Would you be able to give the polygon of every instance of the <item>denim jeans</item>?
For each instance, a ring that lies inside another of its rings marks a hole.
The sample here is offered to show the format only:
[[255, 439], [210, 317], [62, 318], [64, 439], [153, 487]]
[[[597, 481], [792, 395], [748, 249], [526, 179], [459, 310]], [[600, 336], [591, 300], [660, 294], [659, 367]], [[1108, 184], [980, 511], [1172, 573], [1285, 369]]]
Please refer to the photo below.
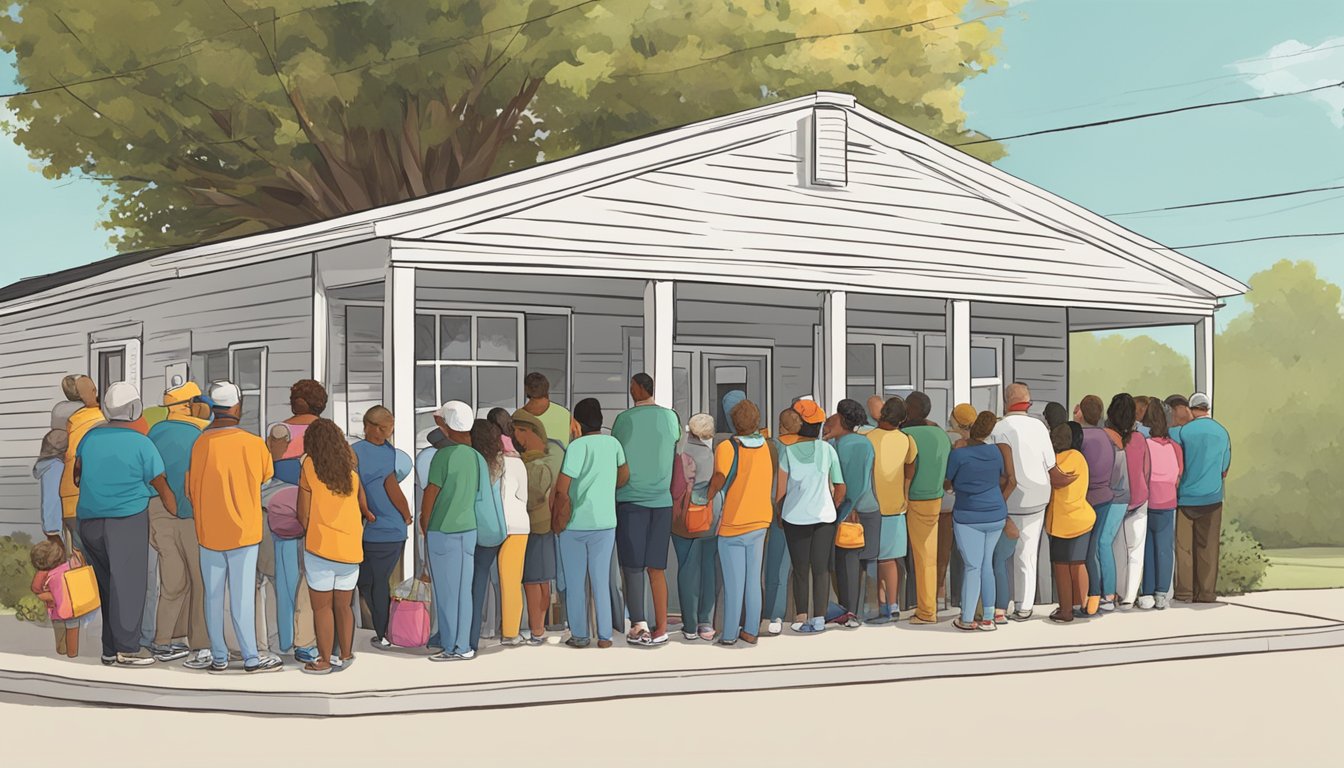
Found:
[[596, 629], [599, 640], [610, 640], [612, 636], [612, 607], [609, 598], [615, 535], [614, 529], [586, 531], [565, 530], [557, 535], [566, 582], [565, 604], [571, 636], [586, 640], [589, 636], [588, 609], [588, 592], [585, 588], [585, 577], [592, 594], [596, 617]]
[[684, 631], [695, 632], [699, 626], [710, 625], [716, 601], [718, 582], [718, 550], [717, 537], [685, 538], [673, 534], [672, 541], [678, 565], [677, 582], [680, 612]]
[[761, 621], [762, 595], [761, 579], [764, 546], [767, 530], [761, 529], [736, 536], [718, 536], [718, 553], [724, 581], [723, 639], [736, 639], [742, 630], [753, 637], [758, 635]]
[[473, 566], [473, 574], [471, 584], [471, 621], [469, 633], [469, 644], [472, 651], [479, 650], [487, 591], [492, 582], [491, 575], [496, 571], [501, 545], [486, 547], [477, 544], [474, 549]]
[[791, 567], [791, 563], [783, 530], [777, 519], [769, 528], [765, 544], [765, 564], [764, 585], [765, 591], [763, 608], [766, 616], [771, 619], [782, 619], [786, 616], [788, 583]]
[[1108, 503], [1098, 507], [1096, 511], [1098, 518], [1095, 525], [1093, 538], [1089, 545], [1089, 596], [1102, 596], [1116, 593], [1117, 589], [1116, 579], [1117, 575], [1113, 547], [1115, 539], [1123, 522], [1127, 507], [1126, 503]]
[[1174, 563], [1175, 529], [1176, 510], [1158, 510], [1150, 509], [1148, 512], [1141, 594], [1147, 597], [1166, 593], [1171, 587]]
[[470, 648], [470, 625], [473, 611], [472, 596], [476, 542], [476, 530], [455, 533], [429, 532], [426, 541], [434, 607], [437, 618], [437, 642], [430, 642], [449, 654], [466, 653]]
[[994, 606], [996, 610], [1006, 611], [1012, 596], [1013, 586], [1013, 577], [1011, 566], [1017, 545], [1017, 540], [1001, 535], [993, 551], [992, 565], [995, 584]]
[[224, 624], [225, 589], [228, 589], [229, 607], [235, 635], [246, 667], [255, 666], [259, 661], [256, 633], [255, 614], [258, 544], [224, 551], [216, 551], [201, 547], [200, 552], [201, 571], [205, 595], [205, 614], [213, 661], [217, 664], [227, 663], [228, 655]]
[[303, 539], [286, 539], [274, 536], [275, 578], [276, 604], [278, 644], [281, 653], [290, 653], [293, 649], [295, 633], [296, 599], [300, 581], [300, 544]]
[[[961, 621], [970, 624], [974, 619], [978, 604], [983, 601], [986, 606], [994, 605], [996, 586], [993, 565], [993, 555], [1005, 525], [1000, 521], [985, 523], [958, 523], [954, 521], [954, 539], [963, 562], [963, 572], [961, 606]], [[984, 612], [992, 615], [992, 610]]]

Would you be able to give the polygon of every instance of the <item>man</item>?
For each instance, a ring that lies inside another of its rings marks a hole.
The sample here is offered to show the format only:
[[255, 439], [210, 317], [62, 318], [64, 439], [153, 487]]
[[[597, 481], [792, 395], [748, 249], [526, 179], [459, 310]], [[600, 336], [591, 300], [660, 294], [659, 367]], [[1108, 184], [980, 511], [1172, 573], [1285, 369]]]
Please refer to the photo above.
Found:
[[460, 401], [449, 401], [442, 405], [434, 420], [447, 442], [434, 453], [423, 496], [420, 519], [420, 529], [425, 541], [438, 631], [428, 644], [441, 650], [428, 658], [435, 662], [470, 660], [476, 656], [471, 646], [472, 598], [477, 537], [476, 504], [482, 477], [488, 475], [483, 456], [472, 447], [470, 434], [475, 414], [471, 407]]
[[937, 584], [938, 526], [944, 492], [945, 475], [952, 444], [945, 430], [928, 422], [932, 404], [926, 393], [915, 391], [906, 400], [906, 420], [903, 430], [915, 443], [917, 454], [915, 472], [909, 490], [906, 518], [909, 550], [913, 565], [916, 593], [916, 614], [911, 620], [911, 624], [933, 624], [937, 622]]
[[79, 492], [76, 511], [87, 560], [94, 570], [102, 603], [102, 661], [105, 665], [142, 666], [154, 663], [153, 657], [141, 647], [141, 629], [148, 576], [149, 523], [148, 506], [152, 492], [156, 492], [169, 514], [176, 514], [176, 498], [166, 479], [164, 463], [152, 441], [131, 427], [143, 412], [140, 397], [133, 384], [117, 383], [109, 387], [102, 408], [107, 423], [86, 431], [72, 463], [73, 481]]
[[363, 560], [361, 564], [357, 583], [358, 595], [369, 610], [369, 624], [374, 628], [373, 647], [382, 651], [393, 647], [386, 637], [390, 614], [390, 598], [389, 585], [393, 571], [404, 553], [409, 527], [413, 521], [411, 509], [400, 487], [397, 466], [400, 452], [390, 443], [395, 424], [394, 414], [383, 405], [368, 408], [363, 417], [364, 438], [351, 446], [357, 460], [357, 468], [369, 508], [376, 518], [364, 526], [362, 545]]
[[[179, 377], [164, 394], [163, 405], [167, 413], [166, 419], [154, 425], [148, 436], [162, 457], [167, 481], [177, 502], [176, 514], [169, 513], [161, 498], [151, 498], [149, 507], [150, 544], [158, 554], [158, 569], [161, 586], [152, 649], [157, 660], [166, 663], [209, 648], [204, 613], [204, 598], [200, 567], [200, 556], [191, 503], [186, 493], [185, 483], [194, 445], [208, 424], [206, 406], [198, 401], [203, 392], [195, 382], [182, 382]], [[180, 638], [187, 642], [174, 642]]]
[[1072, 478], [1058, 470], [1049, 430], [1043, 422], [1030, 416], [1031, 394], [1028, 385], [1014, 382], [1005, 389], [1005, 415], [994, 428], [989, 443], [1010, 446], [1017, 484], [1007, 500], [1010, 518], [1018, 532], [1012, 556], [1014, 609], [1008, 618], [1024, 622], [1032, 616], [1037, 585], [1037, 564], [1046, 509], [1057, 477], [1065, 484]]
[[1168, 415], [1169, 427], [1173, 429], [1187, 425], [1193, 418], [1189, 401], [1183, 395], [1175, 394], [1169, 396], [1164, 402]]
[[1185, 425], [1171, 431], [1171, 437], [1184, 451], [1184, 469], [1178, 489], [1178, 508], [1176, 543], [1175, 599], [1185, 602], [1209, 603], [1216, 600], [1216, 585], [1219, 563], [1221, 522], [1225, 481], [1231, 459], [1230, 437], [1226, 429], [1211, 417], [1211, 399], [1205, 393], [1195, 393], [1187, 400], [1191, 418]]
[[[665, 573], [671, 541], [672, 513], [671, 481], [677, 446], [681, 436], [680, 423], [675, 411], [654, 404], [654, 381], [648, 374], [640, 373], [631, 378], [630, 393], [636, 406], [619, 414], [613, 424], [611, 434], [621, 445], [629, 465], [630, 481], [616, 490], [617, 512], [616, 544], [618, 560], [624, 574], [626, 606], [633, 626], [626, 641], [631, 645], [656, 646], [667, 643], [667, 609], [668, 593]], [[647, 571], [653, 599], [655, 625], [651, 633], [648, 625], [644, 599], [644, 576]]]
[[901, 584], [898, 560], [906, 556], [908, 551], [906, 520], [910, 487], [914, 478], [918, 453], [917, 444], [899, 428], [907, 417], [905, 401], [894, 396], [883, 405], [878, 415], [877, 427], [866, 434], [875, 451], [873, 486], [882, 516], [877, 568], [878, 583], [883, 596], [878, 615], [868, 621], [878, 624], [900, 619]]
[[552, 531], [551, 512], [556, 482], [562, 470], [565, 452], [558, 441], [550, 440], [544, 424], [538, 417], [523, 408], [513, 414], [513, 441], [522, 454], [528, 477], [528, 511], [530, 528], [524, 560], [523, 580], [530, 635], [526, 642], [530, 645], [541, 645], [544, 641], [546, 614], [551, 602], [551, 583], [557, 576], [556, 545]]
[[1096, 522], [1089, 542], [1087, 558], [1088, 592], [1085, 613], [1095, 615], [1101, 607], [1103, 565], [1101, 557], [1110, 558], [1115, 534], [1122, 520], [1115, 517], [1111, 509], [1115, 496], [1111, 483], [1117, 455], [1115, 446], [1103, 428], [1104, 404], [1097, 395], [1086, 395], [1074, 409], [1074, 418], [1083, 428], [1082, 453], [1088, 468], [1089, 482], [1086, 500], [1096, 513]]
[[[220, 674], [228, 669], [229, 656], [224, 627], [224, 594], [227, 587], [234, 633], [247, 673], [278, 671], [283, 664], [277, 656], [260, 657], [256, 634], [256, 590], [259, 549], [263, 538], [262, 488], [274, 475], [272, 456], [265, 440], [241, 428], [242, 398], [238, 385], [224, 380], [210, 384], [208, 396], [212, 404], [213, 422], [194, 442], [185, 488], [192, 505], [198, 542], [205, 604], [204, 611], [211, 652], [209, 671]], [[183, 666], [202, 669], [203, 659], [191, 658]]]
[[881, 414], [886, 402], [880, 395], [872, 395], [867, 400], [867, 410], [869, 418], [867, 424], [859, 426], [855, 431], [857, 434], [866, 434], [878, 428], [879, 423], [881, 419]]
[[[792, 566], [787, 547], [777, 504], [766, 541], [763, 614], [768, 618], [767, 633], [776, 636], [782, 634], [788, 599], [788, 584]], [[802, 424], [801, 416], [792, 406], [782, 411], [778, 417], [778, 434], [772, 444], [772, 453], [777, 467], [779, 454], [783, 447], [797, 443], [801, 439], [799, 434]]]
[[551, 402], [549, 396], [549, 380], [545, 375], [538, 372], [531, 372], [524, 378], [524, 394], [528, 398], [522, 409], [538, 418], [546, 429], [549, 438], [560, 443], [561, 448], [567, 447], [573, 437], [578, 435], [578, 427], [569, 411], [563, 407]]
[[82, 405], [71, 414], [65, 427], [68, 434], [67, 450], [60, 492], [65, 518], [75, 518], [79, 494], [79, 486], [74, 480], [75, 459], [82, 439], [92, 428], [105, 421], [99, 405], [97, 386], [89, 376], [65, 376], [62, 382], [62, 390], [68, 398], [73, 397]]

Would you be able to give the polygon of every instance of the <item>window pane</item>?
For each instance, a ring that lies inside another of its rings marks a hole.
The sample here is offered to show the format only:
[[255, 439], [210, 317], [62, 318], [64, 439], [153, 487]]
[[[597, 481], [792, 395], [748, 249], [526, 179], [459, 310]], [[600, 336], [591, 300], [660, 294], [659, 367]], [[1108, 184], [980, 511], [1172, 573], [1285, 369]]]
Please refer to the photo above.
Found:
[[945, 427], [947, 425], [951, 409], [949, 402], [949, 394], [946, 389], [938, 388], [928, 388], [924, 390], [931, 400], [931, 413], [928, 420]]
[[[346, 308], [344, 349], [345, 355], [347, 405], [348, 421], [345, 426], [347, 434], [363, 435], [363, 414], [370, 408], [382, 402], [383, 370], [383, 314], [380, 307], [351, 306]], [[432, 386], [432, 371], [430, 381]]]
[[415, 357], [417, 361], [431, 361], [435, 359], [435, 319], [434, 315], [416, 314], [415, 319], [415, 337], [414, 341], [415, 351]]
[[999, 377], [998, 350], [993, 347], [972, 347], [971, 354], [971, 372], [972, 378], [994, 378]]
[[478, 317], [477, 322], [477, 360], [498, 361], [518, 361], [519, 324], [516, 318], [498, 317]]
[[925, 349], [925, 361], [924, 378], [931, 380], [947, 380], [946, 352], [945, 347], [941, 345], [928, 345]]
[[193, 354], [190, 373], [191, 379], [199, 385], [203, 391], [207, 391], [209, 383], [222, 379], [228, 379], [229, 356], [227, 350], [219, 350], [217, 351], [200, 352]]
[[986, 387], [979, 387], [973, 388], [971, 403], [978, 411], [983, 411], [987, 410], [999, 414], [1001, 410], [1001, 405], [1000, 388], [997, 386], [990, 386]]
[[415, 426], [417, 449], [428, 442], [425, 438], [429, 431], [435, 428], [436, 424], [434, 420], [435, 413], [434, 410], [415, 414]]
[[846, 389], [846, 397], [855, 401], [866, 404], [867, 399], [875, 394], [873, 386], [869, 385], [862, 385], [851, 382]]
[[847, 344], [847, 375], [857, 377], [865, 377], [871, 380], [875, 375], [875, 346], [871, 344]]
[[261, 424], [265, 417], [260, 411], [260, 397], [256, 395], [245, 395], [242, 399], [242, 408], [243, 412], [240, 424], [244, 429], [257, 435], [261, 435]]
[[125, 373], [124, 369], [125, 357], [124, 349], [118, 348], [113, 350], [100, 351], [98, 355], [99, 369], [97, 373], [98, 377], [97, 383], [101, 396], [111, 384], [125, 381]]
[[912, 348], [904, 345], [884, 345], [883, 350], [883, 362], [882, 366], [883, 380], [883, 392], [888, 395], [897, 394], [913, 387], [912, 370]]
[[435, 366], [426, 366], [420, 365], [415, 368], [415, 407], [436, 407], [440, 405], [435, 388]]
[[262, 350], [258, 348], [250, 348], [235, 351], [234, 356], [234, 370], [235, 382], [242, 391], [256, 391], [261, 389], [261, 370]]
[[463, 366], [442, 366], [440, 370], [441, 386], [439, 397], [442, 401], [459, 400], [469, 404], [473, 402], [472, 391], [472, 368]]
[[513, 366], [504, 367], [482, 367], [477, 369], [478, 396], [477, 401], [478, 412], [483, 416], [491, 409], [497, 407], [507, 408], [511, 411], [519, 408], [518, 395], [518, 368]]
[[525, 323], [525, 368], [528, 373], [539, 372], [546, 376], [550, 384], [550, 400], [567, 408], [569, 402], [567, 386], [569, 355], [569, 319], [568, 315], [528, 314]]
[[467, 316], [450, 316], [446, 315], [440, 317], [439, 360], [471, 360], [471, 318]]

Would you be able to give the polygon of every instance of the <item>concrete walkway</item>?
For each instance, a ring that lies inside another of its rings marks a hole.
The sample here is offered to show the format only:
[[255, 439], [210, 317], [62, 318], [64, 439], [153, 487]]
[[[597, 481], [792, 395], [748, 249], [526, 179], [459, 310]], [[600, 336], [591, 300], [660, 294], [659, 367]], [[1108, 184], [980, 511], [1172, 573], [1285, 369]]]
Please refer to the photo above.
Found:
[[1162, 612], [1127, 611], [1069, 625], [1050, 624], [1039, 609], [1033, 621], [1001, 627], [998, 632], [959, 633], [946, 621], [934, 626], [890, 625], [828, 631], [820, 636], [765, 637], [757, 647], [723, 648], [676, 639], [659, 649], [630, 648], [620, 642], [613, 649], [577, 651], [560, 646], [486, 648], [475, 661], [432, 664], [422, 651], [377, 652], [369, 649], [367, 632], [358, 634], [355, 663], [346, 671], [322, 677], [301, 675], [291, 660], [283, 673], [252, 676], [239, 671], [218, 676], [186, 670], [176, 663], [140, 669], [105, 668], [96, 661], [97, 636], [83, 637], [85, 656], [73, 662], [36, 649], [51, 642], [51, 629], [10, 623], [0, 629], [0, 692], [95, 704], [261, 714], [346, 716], [539, 705], [620, 698], [814, 687], [1085, 668], [1173, 660], [1344, 646], [1344, 590], [1257, 593], [1211, 605], [1177, 606]]

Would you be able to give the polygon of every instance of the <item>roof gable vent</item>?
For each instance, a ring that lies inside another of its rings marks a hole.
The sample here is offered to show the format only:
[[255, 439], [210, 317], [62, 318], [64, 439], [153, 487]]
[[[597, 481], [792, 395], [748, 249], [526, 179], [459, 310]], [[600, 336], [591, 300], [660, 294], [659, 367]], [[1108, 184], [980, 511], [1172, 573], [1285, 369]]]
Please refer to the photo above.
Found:
[[811, 163], [811, 183], [817, 186], [842, 187], [847, 184], [847, 111], [840, 107], [819, 105], [813, 108]]

